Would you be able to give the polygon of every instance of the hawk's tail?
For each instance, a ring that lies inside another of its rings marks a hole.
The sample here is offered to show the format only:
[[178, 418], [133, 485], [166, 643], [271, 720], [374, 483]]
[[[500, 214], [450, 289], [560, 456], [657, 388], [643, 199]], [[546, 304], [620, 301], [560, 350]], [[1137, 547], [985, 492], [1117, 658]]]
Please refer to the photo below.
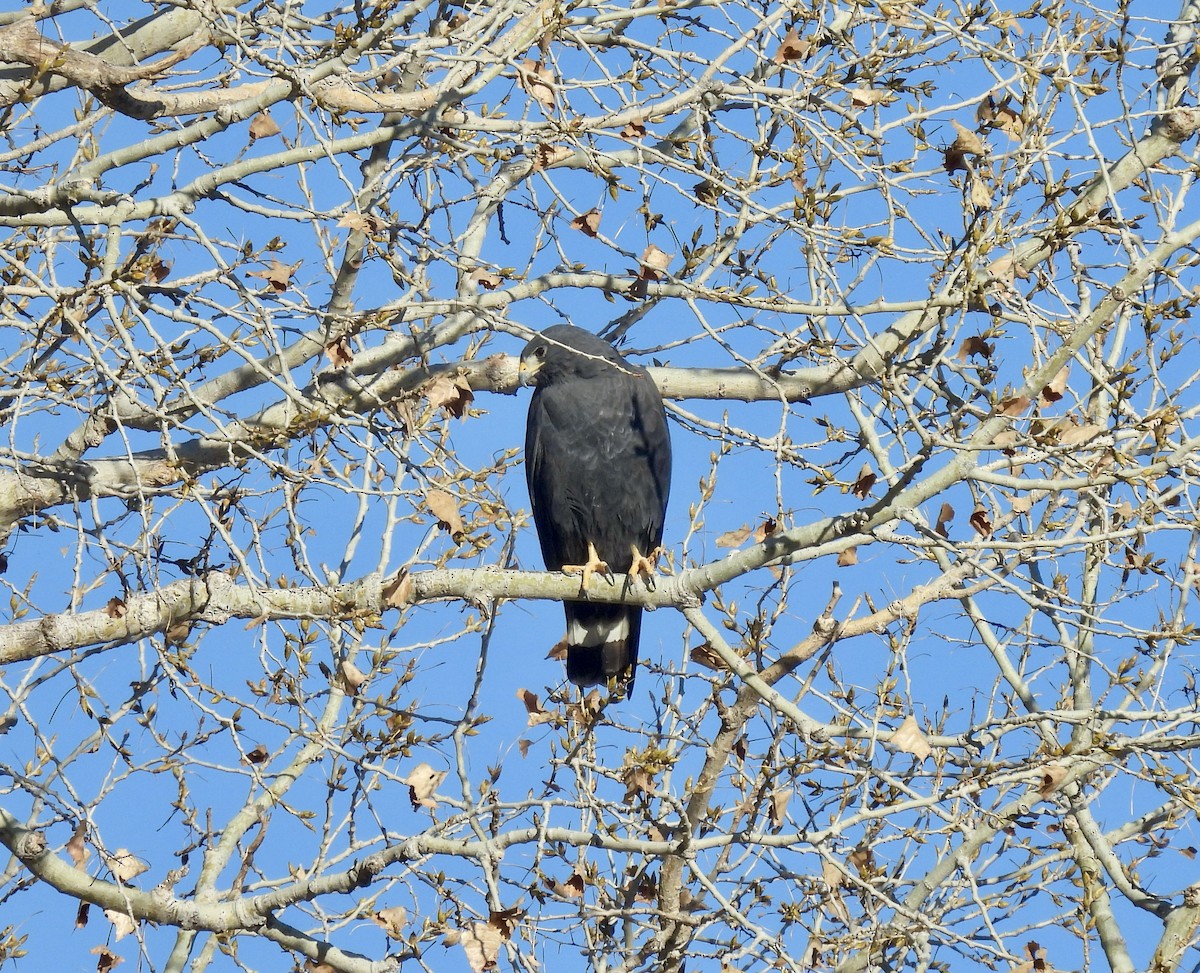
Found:
[[614, 678], [621, 678], [628, 669], [629, 678], [627, 692], [631, 694], [638, 654], [642, 608], [630, 606], [567, 601], [564, 605], [567, 622], [567, 676], [572, 683], [581, 687], [607, 683]]

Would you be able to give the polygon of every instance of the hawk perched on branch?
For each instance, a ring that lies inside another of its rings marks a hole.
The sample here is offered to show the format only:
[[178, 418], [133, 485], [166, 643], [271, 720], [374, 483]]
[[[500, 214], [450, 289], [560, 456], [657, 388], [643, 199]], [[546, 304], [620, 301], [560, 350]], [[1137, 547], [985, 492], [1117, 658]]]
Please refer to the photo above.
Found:
[[[609, 571], [653, 578], [651, 557], [661, 542], [670, 484], [671, 444], [661, 397], [645, 368], [628, 363], [608, 342], [575, 326], [557, 324], [529, 341], [519, 361], [522, 383], [536, 386], [529, 409], [526, 438], [526, 475], [534, 519], [546, 568], [583, 572], [582, 595], [592, 573]], [[576, 686], [604, 685], [629, 673], [628, 693], [632, 688], [638, 651], [642, 609], [638, 606], [582, 601], [564, 602], [567, 625], [567, 676]]]

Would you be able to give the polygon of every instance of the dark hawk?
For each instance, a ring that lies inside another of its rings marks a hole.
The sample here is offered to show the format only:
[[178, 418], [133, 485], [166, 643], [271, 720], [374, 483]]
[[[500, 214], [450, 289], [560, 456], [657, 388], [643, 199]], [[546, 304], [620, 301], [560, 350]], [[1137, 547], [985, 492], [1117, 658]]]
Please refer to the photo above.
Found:
[[[521, 383], [536, 385], [529, 410], [526, 435], [526, 475], [533, 515], [545, 564], [548, 570], [583, 571], [583, 592], [592, 572], [606, 570], [652, 578], [651, 556], [661, 543], [670, 484], [671, 445], [661, 396], [645, 368], [629, 363], [605, 340], [572, 325], [555, 325], [530, 340], [521, 355]], [[567, 626], [567, 676], [577, 686], [604, 685], [628, 672], [630, 693], [637, 660], [642, 609], [632, 605], [570, 601], [564, 603]]]

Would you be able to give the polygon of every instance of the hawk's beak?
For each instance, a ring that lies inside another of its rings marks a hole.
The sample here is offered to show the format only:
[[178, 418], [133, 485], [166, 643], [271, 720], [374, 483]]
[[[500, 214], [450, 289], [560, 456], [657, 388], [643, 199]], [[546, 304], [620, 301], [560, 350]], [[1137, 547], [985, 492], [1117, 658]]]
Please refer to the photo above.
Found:
[[522, 358], [519, 365], [519, 385], [533, 385], [537, 374], [542, 366], [543, 361], [539, 359]]

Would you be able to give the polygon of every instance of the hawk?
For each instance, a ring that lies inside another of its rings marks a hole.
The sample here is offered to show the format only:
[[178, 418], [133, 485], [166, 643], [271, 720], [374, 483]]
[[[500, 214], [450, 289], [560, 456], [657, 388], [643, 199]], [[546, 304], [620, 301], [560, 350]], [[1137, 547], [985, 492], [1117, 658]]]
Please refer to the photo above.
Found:
[[[520, 362], [521, 383], [535, 385], [527, 420], [525, 466], [534, 522], [547, 570], [583, 571], [583, 593], [592, 572], [608, 570], [652, 578], [653, 563], [648, 559], [661, 543], [670, 485], [671, 445], [661, 396], [645, 368], [628, 363], [608, 342], [576, 326], [556, 324], [535, 337], [524, 347]], [[608, 683], [630, 672], [627, 693], [631, 693], [638, 652], [642, 610], [640, 606], [570, 600], [564, 603], [567, 626], [567, 677], [579, 687]]]

